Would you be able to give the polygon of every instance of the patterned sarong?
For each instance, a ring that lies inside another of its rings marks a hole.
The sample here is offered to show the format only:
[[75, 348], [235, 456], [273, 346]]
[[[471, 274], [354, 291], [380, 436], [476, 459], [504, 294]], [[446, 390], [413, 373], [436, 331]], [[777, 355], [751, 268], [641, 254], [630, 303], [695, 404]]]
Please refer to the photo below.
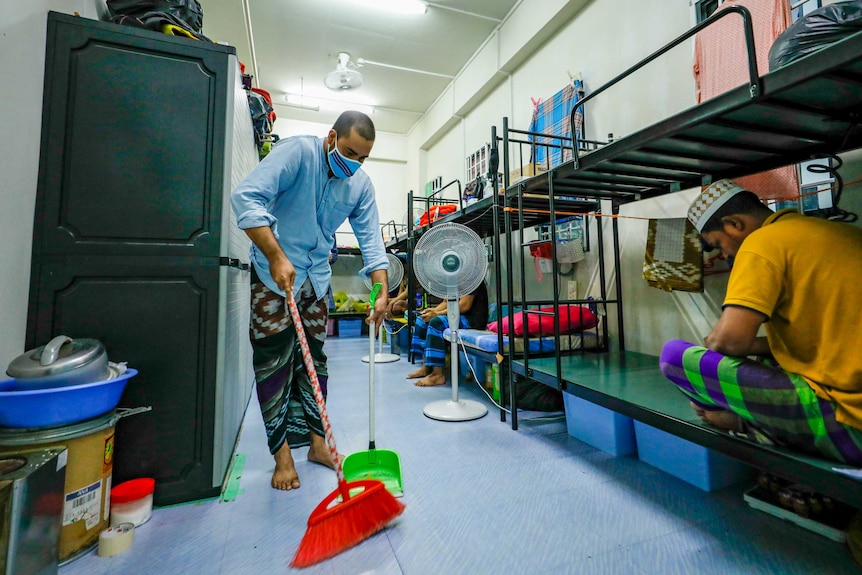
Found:
[[[447, 350], [452, 346], [443, 338], [443, 331], [449, 327], [448, 317], [444, 315], [432, 318], [427, 324], [421, 318], [417, 318], [414, 327], [414, 332], [411, 342], [411, 355], [424, 356], [424, 363], [426, 367], [444, 367]], [[462, 314], [459, 318], [459, 326], [466, 329], [470, 327], [466, 318]]]
[[[310, 432], [323, 436], [323, 430], [311, 383], [302, 360], [302, 353], [290, 313], [283, 297], [267, 288], [253, 272], [251, 280], [251, 310], [250, 337], [252, 345], [257, 394], [266, 430], [270, 452], [274, 454], [286, 441], [292, 448], [310, 445]], [[325, 299], [317, 300], [309, 279], [305, 281], [297, 297], [297, 306], [302, 319], [323, 396], [326, 397], [328, 375], [323, 345], [325, 340], [328, 311]]]
[[801, 376], [783, 371], [778, 367], [752, 360], [729, 357], [685, 341], [673, 340], [665, 344], [660, 357], [661, 371], [691, 400], [705, 409], [723, 409], [732, 411], [755, 428], [763, 431], [779, 444], [802, 452], [819, 455], [855, 466], [862, 466], [862, 431], [836, 421], [833, 403], [816, 396], [813, 390]]

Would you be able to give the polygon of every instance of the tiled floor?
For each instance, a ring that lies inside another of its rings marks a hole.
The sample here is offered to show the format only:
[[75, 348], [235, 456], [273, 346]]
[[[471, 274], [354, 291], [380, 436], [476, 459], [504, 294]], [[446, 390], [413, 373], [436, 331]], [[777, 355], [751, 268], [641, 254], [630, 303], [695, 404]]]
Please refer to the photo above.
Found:
[[[432, 421], [421, 413], [426, 402], [451, 397], [450, 386], [419, 390], [403, 378], [413, 368], [404, 355], [400, 361], [377, 365], [377, 447], [396, 450], [402, 459], [406, 512], [385, 530], [334, 558], [304, 570], [308, 574], [344, 575], [359, 574], [454, 575], [501, 574], [698, 574], [845, 574], [861, 572], [842, 545], [747, 507], [742, 499], [743, 485], [708, 494], [631, 457], [612, 457], [566, 435], [565, 420], [524, 413], [519, 431], [512, 431], [494, 410], [482, 419], [460, 423]], [[60, 575], [256, 575], [294, 572], [288, 565], [306, 529], [306, 521], [313, 508], [335, 487], [335, 473], [305, 460], [305, 448], [294, 452], [303, 485], [299, 491], [277, 492], [268, 486], [274, 462], [268, 453], [256, 398], [252, 398], [237, 452], [246, 457], [238, 496], [228, 503], [212, 500], [154, 510], [153, 519], [136, 530], [134, 545], [128, 552], [107, 559], [90, 552], [60, 568]], [[330, 373], [329, 411], [340, 452], [347, 454], [368, 448], [367, 365], [358, 359], [369, 352], [365, 338], [331, 338], [327, 343]], [[462, 396], [485, 401], [475, 389], [461, 387]]]

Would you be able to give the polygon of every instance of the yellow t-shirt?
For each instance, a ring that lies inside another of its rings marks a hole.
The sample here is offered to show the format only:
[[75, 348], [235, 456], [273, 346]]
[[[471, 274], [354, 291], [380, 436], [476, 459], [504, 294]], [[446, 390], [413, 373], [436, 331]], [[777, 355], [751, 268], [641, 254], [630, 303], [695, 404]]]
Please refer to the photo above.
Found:
[[837, 402], [837, 420], [862, 430], [862, 322], [859, 317], [862, 306], [862, 228], [801, 215], [792, 210], [783, 210], [770, 216], [761, 227], [744, 240], [733, 264], [724, 305], [736, 305], [756, 310], [769, 318], [765, 326], [770, 349], [782, 369], [803, 376], [819, 397]]

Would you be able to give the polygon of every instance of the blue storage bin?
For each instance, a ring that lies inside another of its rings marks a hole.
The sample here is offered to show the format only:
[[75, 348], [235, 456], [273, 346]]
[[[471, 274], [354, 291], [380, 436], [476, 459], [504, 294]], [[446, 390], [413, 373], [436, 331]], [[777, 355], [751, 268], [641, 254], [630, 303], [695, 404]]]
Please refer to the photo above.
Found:
[[633, 419], [568, 393], [563, 394], [568, 434], [605, 452], [618, 456], [634, 454], [637, 450]]
[[339, 319], [338, 329], [339, 337], [361, 337], [363, 320], [357, 319]]
[[634, 421], [634, 425], [639, 459], [705, 491], [717, 490], [751, 478], [753, 471], [751, 467], [739, 461], [638, 421]]
[[410, 341], [410, 331], [407, 326], [398, 322], [388, 321], [387, 324], [387, 330], [391, 330], [393, 333], [391, 334], [387, 332], [386, 337], [389, 338], [391, 353], [399, 355], [409, 351]]
[[[467, 355], [462, 351], [459, 350], [459, 386], [472, 385], [476, 382], [471, 367], [478, 377], [480, 383], [484, 384], [486, 362], [472, 354]], [[447, 372], [447, 380], [449, 375]], [[467, 363], [469, 360], [469, 366]]]

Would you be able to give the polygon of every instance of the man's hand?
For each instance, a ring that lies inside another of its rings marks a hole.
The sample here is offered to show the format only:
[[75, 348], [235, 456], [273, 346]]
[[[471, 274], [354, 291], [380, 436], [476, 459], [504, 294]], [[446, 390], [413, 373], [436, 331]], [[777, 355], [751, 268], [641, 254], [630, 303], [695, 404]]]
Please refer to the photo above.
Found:
[[288, 296], [293, 293], [294, 282], [296, 274], [295, 268], [285, 255], [278, 243], [272, 231], [269, 227], [246, 228], [246, 233], [251, 240], [265, 255], [269, 263], [271, 276], [278, 286]]
[[296, 271], [293, 265], [285, 255], [282, 253], [280, 257], [276, 257], [269, 261], [270, 267], [270, 274], [280, 289], [282, 289], [288, 297], [292, 294], [294, 287], [294, 282], [296, 275]]
[[377, 297], [373, 310], [369, 308], [369, 315], [366, 319], [366, 323], [370, 325], [373, 321], [376, 330], [379, 328], [387, 314], [388, 304], [388, 295], [382, 292]]
[[435, 308], [426, 308], [420, 312], [420, 316], [423, 321], [427, 323], [432, 319], [438, 315], [439, 315]]
[[370, 277], [372, 285], [380, 283], [381, 287], [375, 301], [374, 309], [369, 309], [369, 314], [365, 321], [370, 326], [373, 321], [376, 329], [378, 329], [386, 316], [389, 302], [388, 293], [388, 278], [387, 271], [383, 269], [379, 269], [371, 272]]

